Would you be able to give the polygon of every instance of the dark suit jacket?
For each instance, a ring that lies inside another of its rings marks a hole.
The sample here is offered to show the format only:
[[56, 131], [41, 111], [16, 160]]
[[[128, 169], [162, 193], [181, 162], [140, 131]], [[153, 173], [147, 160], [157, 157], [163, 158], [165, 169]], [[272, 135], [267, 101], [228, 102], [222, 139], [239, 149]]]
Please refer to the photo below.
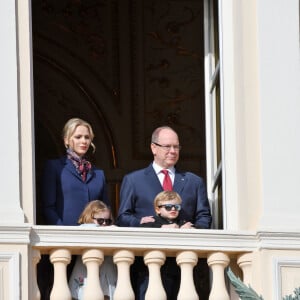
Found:
[[103, 201], [109, 205], [107, 195], [106, 185], [104, 173], [102, 170], [92, 168], [87, 175], [86, 183], [82, 181], [81, 177], [76, 170], [70, 159], [63, 157], [59, 159], [51, 160], [47, 160], [45, 167], [42, 180], [42, 208], [47, 225], [77, 225], [78, 218], [86, 205], [89, 201], [98, 199]]
[[[116, 223], [120, 226], [125, 226], [138, 227], [142, 217], [151, 215], [155, 217], [153, 202], [156, 195], [163, 190], [159, 180], [151, 164], [147, 168], [135, 171], [126, 175], [123, 180], [120, 193], [120, 203], [119, 212]], [[182, 208], [178, 217], [183, 220], [192, 222], [196, 228], [201, 228], [208, 229], [211, 225], [211, 216], [210, 209], [207, 197], [206, 188], [202, 178], [190, 172], [181, 172], [176, 169], [173, 190], [181, 196], [182, 200]]]

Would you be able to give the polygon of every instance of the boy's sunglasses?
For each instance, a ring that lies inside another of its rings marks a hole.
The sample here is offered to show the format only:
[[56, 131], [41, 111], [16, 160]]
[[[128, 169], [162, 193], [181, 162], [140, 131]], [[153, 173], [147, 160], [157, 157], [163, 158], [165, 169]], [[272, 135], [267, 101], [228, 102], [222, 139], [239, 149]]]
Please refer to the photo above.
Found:
[[179, 204], [165, 204], [157, 206], [160, 208], [163, 207], [168, 211], [171, 211], [174, 207], [175, 211], [180, 211], [181, 209], [181, 205]]
[[112, 224], [112, 219], [98, 218], [92, 218], [98, 221], [96, 222], [100, 225], [106, 225], [108, 226]]

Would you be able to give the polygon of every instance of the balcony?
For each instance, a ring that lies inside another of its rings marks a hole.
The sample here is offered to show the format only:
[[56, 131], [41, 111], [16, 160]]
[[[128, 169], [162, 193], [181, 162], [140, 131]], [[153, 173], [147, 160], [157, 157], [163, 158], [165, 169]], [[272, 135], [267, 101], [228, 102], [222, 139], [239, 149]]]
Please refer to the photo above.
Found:
[[[162, 285], [159, 271], [167, 256], [174, 256], [181, 270], [181, 282], [178, 296], [178, 300], [186, 299], [191, 300], [198, 299], [193, 282], [193, 269], [200, 257], [206, 259], [210, 269], [211, 284], [210, 291], [210, 300], [231, 299], [237, 298], [229, 287], [224, 270], [229, 265], [244, 277], [244, 281], [251, 284], [251, 277], [252, 254], [258, 247], [258, 237], [256, 233], [242, 232], [229, 232], [217, 230], [179, 229], [161, 229], [106, 227], [95, 228], [52, 226], [33, 226], [30, 237], [30, 241], [32, 248], [32, 255], [33, 273], [40, 258], [40, 254], [49, 254], [54, 268], [54, 284], [51, 294], [51, 300], [72, 299], [67, 283], [66, 268], [73, 254], [81, 255], [88, 273], [84, 299], [95, 300], [104, 299], [99, 281], [98, 270], [103, 260], [104, 255], [112, 255], [118, 271], [118, 280], [113, 300], [133, 300], [134, 296], [129, 279], [129, 269], [136, 256], [143, 256], [149, 271], [149, 284], [145, 299], [150, 300], [166, 299]], [[32, 293], [31, 299], [39, 299], [39, 293], [35, 279], [33, 280], [31, 289]], [[36, 278], [34, 274], [29, 278]]]
[[71, 299], [70, 292], [67, 284], [66, 267], [70, 260], [72, 255], [81, 255], [88, 271], [86, 292], [92, 292], [92, 295], [87, 294], [85, 299], [104, 299], [99, 282], [98, 271], [105, 255], [111, 255], [118, 269], [118, 280], [114, 296], [115, 300], [134, 299], [129, 277], [129, 269], [136, 256], [143, 256], [145, 262], [148, 266], [150, 275], [149, 287], [146, 299], [153, 300], [166, 299], [161, 283], [159, 269], [167, 256], [175, 256], [182, 273], [178, 299], [198, 300], [194, 287], [192, 272], [194, 266], [199, 258], [206, 260], [210, 270], [209, 300], [238, 299], [224, 272], [228, 265], [245, 283], [249, 284], [265, 299], [281, 300], [283, 296], [292, 294], [295, 288], [300, 287], [300, 232], [296, 230], [292, 231], [264, 231], [252, 232], [216, 230], [128, 228], [113, 227], [87, 228], [76, 226], [36, 226], [29, 224], [1, 224], [0, 229], [0, 299], [11, 300], [19, 299], [26, 300], [41, 299], [37, 286], [36, 267], [39, 262], [41, 254], [49, 254], [54, 267], [55, 277], [51, 296], [52, 300], [65, 299]]

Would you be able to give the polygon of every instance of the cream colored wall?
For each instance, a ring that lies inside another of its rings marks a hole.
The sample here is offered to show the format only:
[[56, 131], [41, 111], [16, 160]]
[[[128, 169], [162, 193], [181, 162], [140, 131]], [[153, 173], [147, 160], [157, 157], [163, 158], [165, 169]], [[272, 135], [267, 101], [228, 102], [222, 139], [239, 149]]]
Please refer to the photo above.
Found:
[[255, 253], [255, 257], [253, 267], [253, 274], [252, 279], [254, 288], [258, 294], [262, 295], [264, 299], [269, 299], [280, 300], [287, 295], [293, 294], [295, 288], [300, 287], [300, 251], [286, 250], [267, 250], [267, 249]]
[[20, 168], [21, 168], [19, 155], [20, 151], [19, 134], [19, 112], [18, 108], [19, 103], [18, 92], [18, 63], [17, 56], [16, 25], [17, 21], [15, 17], [16, 6], [14, 1], [7, 1], [4, 6], [0, 10], [0, 38], [2, 42], [0, 50], [0, 84], [1, 82], [0, 95], [2, 112], [0, 120], [1, 135], [0, 162], [1, 167], [0, 180], [1, 197], [0, 200], [0, 223], [7, 222], [11, 222], [24, 223], [24, 215], [20, 203], [20, 197], [21, 187], [19, 178]]
[[259, 97], [258, 93], [259, 89], [258, 66], [257, 39], [257, 12], [256, 1], [235, 1], [234, 16], [235, 40], [234, 44], [235, 50], [235, 63], [234, 67], [235, 73], [235, 91], [236, 113], [237, 157], [237, 180], [238, 198], [236, 203], [238, 211], [237, 220], [239, 229], [254, 230], [257, 228], [259, 217], [261, 214], [262, 196], [261, 191], [261, 166], [260, 143], [260, 118]]
[[273, 229], [300, 230], [299, 217], [299, 204], [298, 195], [300, 160], [300, 143], [299, 134], [300, 122], [299, 118], [300, 112], [300, 85], [299, 16], [299, 0], [286, 1], [282, 0], [266, 0], [257, 2], [258, 10], [258, 40], [260, 89], [261, 133], [262, 177], [263, 212], [260, 224], [260, 229]]
[[19, 87], [20, 107], [21, 135], [20, 137], [22, 146], [21, 157], [20, 157], [22, 166], [21, 171], [21, 181], [22, 185], [21, 196], [21, 203], [25, 216], [25, 222], [31, 223], [35, 224], [35, 184], [34, 145], [33, 108], [33, 88], [32, 51], [30, 5], [30, 1], [19, 0], [17, 3], [18, 7], [17, 11], [18, 23], [18, 52], [20, 64], [19, 69], [20, 82]]
[[230, 229], [246, 230], [271, 229], [293, 229], [297, 222], [299, 206], [297, 199], [298, 173], [300, 166], [300, 141], [298, 135], [300, 108], [300, 80], [299, 37], [299, 1], [293, 0], [287, 2], [283, 0], [248, 1], [232, 0], [230, 1], [221, 1], [220, 17], [221, 21], [221, 46], [222, 93], [224, 101], [224, 158], [225, 162], [224, 181], [226, 221], [225, 228]]
[[262, 196], [261, 187], [261, 166], [260, 143], [260, 123], [259, 90], [257, 40], [257, 12], [256, 1], [221, 1], [221, 23], [222, 29], [221, 33], [222, 71], [222, 79], [224, 106], [224, 146], [225, 176], [226, 220], [225, 229], [239, 229], [252, 230], [257, 228], [261, 211]]
[[30, 229], [23, 222], [33, 223], [35, 214], [34, 205], [34, 182], [33, 163], [34, 147], [32, 129], [33, 108], [32, 83], [30, 17], [30, 0], [20, 0], [16, 1], [7, 1], [1, 4], [0, 15], [0, 37], [3, 42], [0, 51], [1, 68], [0, 75], [2, 86], [0, 90], [3, 111], [0, 123], [2, 130], [2, 146], [0, 151], [1, 165], [4, 171], [0, 177], [1, 196], [0, 201], [0, 225], [5, 225], [1, 228], [0, 251], [1, 286], [6, 287], [0, 292], [3, 299], [20, 299], [27, 300], [29, 296], [30, 282], [32, 271], [32, 266], [28, 249]]
[[[28, 296], [29, 280], [30, 276], [29, 270], [32, 266], [28, 264], [28, 249], [27, 245], [11, 244], [0, 244], [0, 259], [1, 279], [0, 286], [5, 287], [0, 293], [2, 297], [1, 299], [22, 299], [27, 300]], [[20, 289], [18, 288], [20, 285]]]

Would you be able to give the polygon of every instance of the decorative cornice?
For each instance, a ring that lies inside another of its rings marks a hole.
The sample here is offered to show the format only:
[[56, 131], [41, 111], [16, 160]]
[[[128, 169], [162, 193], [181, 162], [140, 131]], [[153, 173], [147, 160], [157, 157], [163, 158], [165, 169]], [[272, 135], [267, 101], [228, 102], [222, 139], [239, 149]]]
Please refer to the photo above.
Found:
[[284, 231], [280, 232], [276, 231], [258, 231], [257, 234], [257, 238], [259, 242], [259, 248], [260, 250], [267, 249], [272, 250], [270, 249], [285, 250], [300, 250], [300, 232], [294, 231], [295, 232], [288, 231]]
[[39, 247], [66, 247], [70, 246], [83, 247], [100, 247], [104, 248], [145, 250], [154, 249], [167, 249], [172, 251], [189, 250], [194, 250], [203, 253], [214, 251], [223, 251], [235, 253], [241, 252], [251, 252], [257, 249], [257, 239], [255, 233], [239, 232], [228, 232], [217, 230], [179, 229], [171, 229], [165, 230], [159, 229], [139, 228], [117, 227], [93, 228], [89, 229], [77, 227], [41, 226], [34, 226], [31, 238], [31, 245]]
[[1, 224], [0, 227], [0, 245], [5, 244], [30, 244], [30, 233], [33, 227], [29, 224], [20, 225], [12, 224], [6, 223], [8, 224]]
[[29, 224], [20, 225], [10, 224], [2, 224], [0, 227], [0, 244], [27, 244], [33, 246], [44, 248], [59, 247], [99, 247], [103, 248], [144, 250], [155, 249], [167, 249], [174, 252], [182, 250], [191, 250], [198, 251], [200, 255], [215, 251], [222, 251], [234, 254], [242, 252], [249, 252], [265, 250], [300, 250], [300, 232], [257, 231], [259, 232], [250, 231], [201, 230], [197, 229], [164, 229], [117, 227], [109, 227], [89, 228], [74, 226], [37, 226]]

